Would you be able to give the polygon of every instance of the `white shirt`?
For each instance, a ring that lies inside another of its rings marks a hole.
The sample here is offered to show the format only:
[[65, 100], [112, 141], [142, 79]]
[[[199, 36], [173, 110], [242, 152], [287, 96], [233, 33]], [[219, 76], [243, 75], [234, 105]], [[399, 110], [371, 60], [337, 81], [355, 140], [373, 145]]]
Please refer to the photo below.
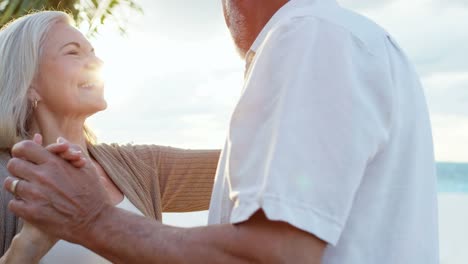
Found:
[[[98, 255], [86, 248], [80, 245], [67, 242], [68, 241], [60, 240], [42, 259], [40, 262], [42, 264], [64, 264], [62, 263], [71, 264], [110, 264], [111, 262]], [[126, 210], [135, 214], [143, 216], [142, 212], [134, 206], [128, 198], [124, 196], [124, 200], [115, 207], [117, 207]]]
[[273, 16], [254, 42], [248, 58], [255, 53], [246, 76], [244, 90], [232, 116], [227, 139], [219, 165], [210, 208], [209, 224], [238, 223], [248, 220], [253, 213], [262, 209], [270, 220], [284, 221], [327, 242], [322, 264], [438, 264], [437, 197], [432, 138], [428, 112], [421, 84], [413, 66], [395, 41], [381, 28], [364, 17], [342, 8], [333, 0], [291, 0]]

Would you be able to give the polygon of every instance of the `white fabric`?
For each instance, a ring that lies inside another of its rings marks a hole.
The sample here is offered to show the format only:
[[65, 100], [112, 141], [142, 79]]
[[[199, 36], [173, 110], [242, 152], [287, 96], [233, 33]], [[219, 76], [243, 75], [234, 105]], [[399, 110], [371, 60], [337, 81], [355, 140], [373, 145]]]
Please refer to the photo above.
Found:
[[438, 263], [437, 198], [432, 139], [429, 117], [421, 84], [413, 66], [392, 38], [380, 27], [363, 17], [340, 7], [336, 2], [328, 0], [292, 0], [275, 14], [257, 38], [247, 57], [256, 52], [246, 76], [244, 90], [232, 116], [226, 144], [221, 157], [210, 207], [209, 224], [238, 223], [248, 220], [253, 213], [262, 209], [269, 219], [285, 221], [328, 242], [322, 264], [429, 264]]
[[[60, 240], [42, 259], [40, 262], [42, 264], [64, 264], [62, 263], [71, 264], [109, 264], [112, 263], [84, 247], [80, 245], [75, 244], [62, 240]], [[119, 203], [116, 207], [126, 210], [135, 214], [143, 216], [142, 212], [134, 206], [128, 198], [124, 196], [123, 201]]]

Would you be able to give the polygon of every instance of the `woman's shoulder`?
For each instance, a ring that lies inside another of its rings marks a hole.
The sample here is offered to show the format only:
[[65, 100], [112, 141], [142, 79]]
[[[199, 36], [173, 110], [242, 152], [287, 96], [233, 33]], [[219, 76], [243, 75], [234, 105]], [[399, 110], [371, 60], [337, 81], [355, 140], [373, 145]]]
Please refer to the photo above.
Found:
[[9, 201], [13, 199], [13, 195], [7, 191], [3, 187], [3, 183], [4, 179], [10, 175], [6, 167], [8, 162], [11, 158], [10, 152], [6, 151], [0, 151], [0, 255], [3, 255], [10, 245], [12, 240], [15, 235], [21, 228], [21, 222], [12, 212], [7, 209]]
[[112, 144], [96, 144], [90, 148], [90, 152], [97, 160], [111, 164], [122, 164], [124, 167], [129, 168], [133, 171], [139, 171], [147, 176], [148, 171], [152, 176], [158, 170], [158, 166], [161, 156], [161, 147], [157, 145], [150, 145], [120, 144], [114, 143]]
[[136, 157], [138, 158], [158, 155], [162, 151], [166, 149], [171, 149], [170, 147], [148, 144], [137, 144], [129, 143], [123, 144], [113, 143], [107, 144], [109, 143], [100, 143], [94, 145], [90, 148], [92, 152], [120, 157], [124, 156], [131, 157]]
[[90, 150], [99, 151], [113, 151], [117, 149], [119, 145], [115, 144], [100, 143], [98, 144], [88, 145], [88, 147]]
[[189, 158], [212, 159], [214, 156], [217, 163], [221, 150], [217, 149], [187, 149], [161, 145], [151, 144], [134, 144], [130, 143], [126, 144], [119, 144], [115, 143], [107, 144], [103, 144], [97, 144], [92, 146], [92, 151], [102, 154], [110, 155], [122, 158], [123, 157], [135, 159], [146, 164], [150, 164], [153, 166], [160, 161], [165, 158], [173, 159], [178, 157], [181, 158]]
[[124, 164], [124, 167], [145, 167], [147, 164], [146, 160], [148, 156], [152, 156], [147, 148], [140, 146], [142, 145], [125, 144], [125, 145], [114, 143], [109, 144], [105, 143], [99, 143], [89, 147], [90, 152], [98, 162], [103, 162], [111, 164]]
[[126, 156], [130, 155], [135, 154], [136, 150], [137, 149], [133, 146], [135, 145], [128, 144], [122, 145], [123, 144], [113, 143], [101, 143], [90, 146], [89, 147], [90, 152], [91, 151], [93, 155], [107, 156], [111, 156], [115, 158], [123, 157], [122, 156], [122, 155]]
[[6, 168], [7, 166], [8, 161], [11, 159], [11, 156], [9, 152], [7, 151], [0, 151], [0, 175], [1, 179], [2, 179], [6, 178], [9, 174]]
[[3, 183], [5, 179], [11, 175], [7, 169], [7, 164], [8, 162], [11, 158], [11, 156], [9, 152], [0, 151], [0, 190], [2, 203], [6, 201], [4, 198], [5, 198], [5, 192], [3, 188]]
[[134, 151], [137, 147], [138, 149], [138, 145], [134, 145], [130, 143], [125, 144], [113, 143], [97, 143], [99, 144], [90, 145], [89, 147], [94, 150], [105, 151], [109, 152], [122, 151], [127, 151], [125, 152]]
[[11, 155], [9, 151], [5, 150], [0, 150], [0, 161], [1, 163], [8, 162], [8, 161], [11, 157]]

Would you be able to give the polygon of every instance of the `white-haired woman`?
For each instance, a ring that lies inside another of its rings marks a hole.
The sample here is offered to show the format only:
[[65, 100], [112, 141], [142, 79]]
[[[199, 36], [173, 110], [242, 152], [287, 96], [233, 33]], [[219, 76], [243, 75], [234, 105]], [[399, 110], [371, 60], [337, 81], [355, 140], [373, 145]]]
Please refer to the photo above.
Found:
[[[185, 150], [153, 145], [115, 145], [95, 144], [91, 133], [84, 124], [88, 117], [107, 108], [103, 95], [103, 83], [98, 76], [102, 63], [89, 42], [73, 25], [73, 21], [66, 13], [54, 11], [42, 11], [22, 17], [5, 26], [0, 32], [0, 185], [9, 174], [6, 168], [12, 146], [17, 142], [24, 139], [32, 139], [32, 135], [37, 133], [43, 136], [33, 140], [46, 146], [52, 144], [60, 137], [66, 138], [72, 143], [81, 147], [83, 153], [77, 156], [70, 152], [60, 153], [62, 157], [79, 166], [79, 161], [73, 158], [84, 155], [91, 159], [112, 202], [117, 206], [135, 213], [160, 220], [162, 211], [177, 212], [204, 210], [208, 208], [214, 176], [219, 155], [219, 150]], [[3, 256], [0, 263], [36, 263], [41, 259], [48, 263], [108, 263], [103, 258], [84, 248], [64, 241], [57, 241], [19, 219], [7, 210], [8, 203], [13, 197], [0, 186], [0, 247], [0, 252]]]

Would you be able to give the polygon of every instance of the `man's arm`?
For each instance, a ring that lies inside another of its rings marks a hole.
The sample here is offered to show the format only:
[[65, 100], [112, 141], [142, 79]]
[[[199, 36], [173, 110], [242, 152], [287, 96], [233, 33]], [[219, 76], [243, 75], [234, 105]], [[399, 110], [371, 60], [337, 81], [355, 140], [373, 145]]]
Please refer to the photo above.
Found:
[[192, 228], [179, 228], [167, 226], [149, 219], [137, 216], [115, 207], [109, 207], [92, 225], [92, 230], [78, 237], [79, 243], [114, 262], [119, 263], [131, 263], [136, 260], [140, 263], [298, 263], [321, 264], [321, 258], [326, 244], [314, 236], [297, 229], [286, 223], [282, 222], [269, 221], [260, 210], [246, 222], [236, 225], [229, 224]]
[[[97, 176], [96, 170], [89, 161], [83, 168], [77, 168], [32, 141], [24, 141], [15, 145], [11, 152], [14, 157], [7, 166], [12, 175], [22, 179], [17, 185], [15, 195], [21, 199], [12, 199], [8, 208], [17, 215], [48, 233], [71, 242], [81, 244], [116, 263], [132, 263], [136, 260], [140, 263], [319, 263], [326, 244], [312, 235], [301, 231], [284, 222], [269, 221], [260, 210], [245, 222], [234, 226], [229, 224], [186, 229], [167, 226], [149, 219], [135, 215], [112, 206]], [[14, 178], [6, 178], [4, 188], [10, 191]]]

